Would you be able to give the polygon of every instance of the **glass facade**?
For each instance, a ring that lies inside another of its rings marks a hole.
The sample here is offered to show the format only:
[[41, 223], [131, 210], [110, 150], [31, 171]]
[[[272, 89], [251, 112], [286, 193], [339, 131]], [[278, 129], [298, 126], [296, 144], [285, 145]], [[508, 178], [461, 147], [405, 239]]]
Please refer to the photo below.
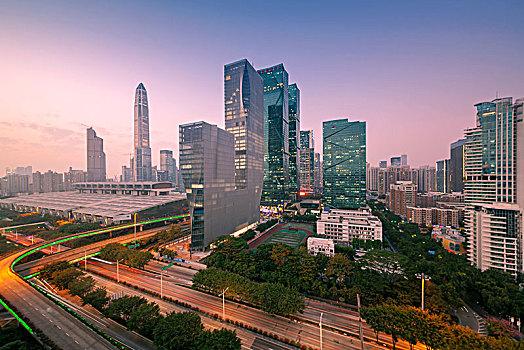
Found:
[[315, 164], [314, 141], [314, 137], [313, 130], [308, 130], [306, 131], [300, 131], [301, 158], [300, 165], [300, 174], [301, 178], [300, 182], [301, 186], [301, 190], [309, 192], [313, 191], [314, 187], [315, 177]]
[[296, 197], [300, 188], [300, 155], [301, 151], [300, 138], [300, 90], [298, 89], [297, 84], [292, 84], [288, 86], [289, 102], [289, 193], [292, 197]]
[[106, 158], [105, 154], [103, 150], [103, 139], [97, 136], [97, 135], [93, 128], [87, 128], [87, 182], [102, 181], [106, 181]]
[[365, 206], [366, 194], [366, 122], [349, 122], [348, 119], [335, 120], [323, 122], [323, 185], [325, 204], [331, 207], [341, 209], [355, 209]]
[[281, 204], [289, 198], [289, 111], [288, 74], [285, 70], [283, 64], [259, 70], [257, 71], [263, 79], [264, 103], [264, 179], [261, 203], [268, 205], [276, 205]]
[[264, 122], [263, 97], [263, 80], [246, 58], [224, 66], [224, 96], [225, 118], [225, 129], [235, 135], [235, 185], [237, 189], [248, 189], [253, 191], [253, 195], [259, 203], [262, 189], [263, 165], [263, 149], [264, 145], [263, 132]]
[[134, 181], [152, 181], [151, 149], [150, 147], [149, 126], [149, 115], [147, 93], [144, 86], [141, 82], [136, 89], [134, 107], [134, 152], [133, 171]]

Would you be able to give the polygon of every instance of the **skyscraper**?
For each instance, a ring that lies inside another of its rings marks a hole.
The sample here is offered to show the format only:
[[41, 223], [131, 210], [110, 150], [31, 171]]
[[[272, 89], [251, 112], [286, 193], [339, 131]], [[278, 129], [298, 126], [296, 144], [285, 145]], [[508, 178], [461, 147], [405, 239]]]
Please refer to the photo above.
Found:
[[353, 209], [361, 207], [365, 205], [366, 195], [366, 123], [357, 121], [349, 122], [348, 119], [335, 120], [323, 122], [323, 153], [324, 193], [325, 203], [331, 207], [342, 209]]
[[264, 103], [264, 182], [262, 194], [262, 203], [272, 205], [281, 204], [289, 198], [289, 111], [288, 74], [282, 63], [278, 65], [259, 70], [257, 71], [263, 79]]
[[401, 160], [401, 166], [407, 166], [408, 164], [408, 156], [405, 154], [403, 154], [400, 156]]
[[449, 188], [450, 178], [450, 162], [449, 158], [444, 160], [438, 161], [436, 163], [436, 188], [437, 192], [446, 193], [450, 192]]
[[288, 86], [289, 101], [289, 192], [291, 196], [296, 197], [300, 188], [300, 151], [301, 153], [300, 144], [300, 91], [298, 88], [296, 83], [295, 83]]
[[173, 151], [171, 150], [160, 150], [160, 171], [165, 172], [167, 175], [167, 181], [169, 181], [175, 183], [176, 181], [176, 167], [175, 160], [173, 157]]
[[263, 80], [246, 58], [236, 62], [224, 66], [224, 97], [225, 119], [225, 129], [235, 135], [235, 187], [239, 190], [245, 189], [249, 191], [254, 205], [259, 211], [264, 171], [264, 107]]
[[[391, 166], [398, 167], [400, 167], [402, 165], [402, 161], [400, 156], [398, 157], [392, 157], [390, 158], [390, 162]], [[407, 162], [407, 157], [406, 160]]]
[[522, 175], [524, 168], [524, 133], [523, 108], [524, 100], [518, 100], [513, 104], [511, 96], [477, 104], [476, 127], [466, 130], [465, 170], [466, 180], [464, 187], [465, 200], [467, 207], [465, 220], [469, 243], [468, 259], [477, 267], [481, 269], [495, 268], [514, 274], [524, 271], [523, 256], [523, 210]]
[[450, 145], [450, 188], [451, 192], [463, 192], [464, 176], [464, 157], [465, 145], [466, 139], [460, 139]]
[[301, 150], [300, 159], [300, 183], [302, 191], [311, 192], [313, 191], [315, 178], [314, 139], [314, 135], [313, 130], [307, 130], [305, 131], [300, 131], [300, 146]]
[[385, 161], [379, 161], [379, 168], [384, 169], [386, 169], [388, 165], [387, 164], [387, 160], [383, 160]]
[[152, 181], [152, 168], [150, 143], [149, 126], [149, 114], [147, 93], [143, 83], [140, 83], [136, 89], [134, 107], [134, 149], [133, 172], [134, 181]]
[[106, 181], [106, 158], [105, 154], [103, 150], [103, 139], [97, 136], [93, 128], [89, 127], [91, 128], [87, 128], [87, 182], [101, 182]]

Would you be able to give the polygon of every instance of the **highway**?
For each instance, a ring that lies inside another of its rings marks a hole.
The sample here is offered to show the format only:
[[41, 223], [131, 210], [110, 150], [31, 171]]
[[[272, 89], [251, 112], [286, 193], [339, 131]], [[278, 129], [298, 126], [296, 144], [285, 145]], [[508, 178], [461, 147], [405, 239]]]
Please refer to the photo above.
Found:
[[[306, 307], [303, 314], [294, 315], [297, 319], [312, 323], [318, 324], [321, 311], [323, 314], [323, 324], [338, 330], [343, 333], [358, 335], [358, 312], [354, 310], [307, 298], [305, 299]], [[198, 271], [174, 265], [164, 275], [164, 281], [168, 281], [185, 286], [191, 286], [193, 277]], [[166, 263], [156, 261], [152, 261], [146, 266], [146, 270], [155, 272], [156, 274], [134, 269], [121, 265], [119, 266], [131, 274], [135, 273], [144, 276], [151, 276], [156, 280], [160, 273], [161, 269]], [[372, 329], [363, 321], [363, 333], [366, 338], [375, 340], [376, 336]], [[379, 342], [392, 346], [391, 337], [381, 333], [379, 336]], [[409, 345], [400, 343], [396, 345], [400, 349], [409, 349]], [[111, 272], [116, 269], [114, 266], [109, 265], [105, 268]], [[90, 262], [90, 265], [102, 267], [105, 264]], [[424, 347], [420, 346], [417, 348], [424, 349]], [[121, 274], [121, 282], [123, 279]]]
[[[294, 341], [313, 348], [319, 348], [319, 326], [311, 324], [293, 321], [284, 317], [272, 315], [245, 305], [226, 300], [226, 318], [234, 319]], [[164, 278], [163, 289], [164, 296], [170, 297], [187, 303], [204, 311], [222, 315], [222, 299], [217, 297], [178, 285], [181, 279], [172, 272], [168, 270]], [[120, 281], [124, 281], [148, 290], [160, 293], [160, 279], [158, 274], [126, 267], [119, 269]], [[323, 335], [323, 349], [329, 350], [350, 349], [360, 349], [358, 340], [324, 328]], [[116, 279], [116, 266], [91, 260], [88, 265], [88, 270], [104, 276], [108, 276]], [[379, 349], [383, 348], [369, 343], [365, 343], [365, 349]]]
[[21, 313], [30, 320], [39, 329], [55, 343], [64, 349], [115, 349], [115, 347], [101, 337], [96, 334], [90, 329], [65, 311], [58, 307], [50, 300], [41, 294], [10, 270], [10, 266], [15, 259], [31, 249], [28, 248], [6, 257], [0, 261], [0, 293], [6, 299]]
[[[8, 301], [23, 315], [27, 318], [50, 339], [63, 349], [114, 349], [116, 348], [74, 317], [59, 307], [46, 297], [36, 290], [10, 269], [12, 265], [17, 259], [35, 248], [48, 244], [48, 242], [41, 242], [12, 254], [3, 256], [0, 262], [0, 294]], [[62, 260], [80, 256], [86, 252], [94, 252], [110, 242], [122, 242], [134, 240], [134, 233], [95, 243], [88, 246], [62, 252], [28, 263], [16, 268], [28, 271], [31, 267], [57, 260]], [[137, 239], [153, 235], [163, 228], [156, 228], [148, 231], [137, 232]], [[125, 343], [135, 344], [132, 339], [124, 339]]]
[[[267, 337], [255, 333], [242, 328], [234, 326], [206, 316], [202, 316], [201, 319], [203, 324], [206, 328], [211, 330], [216, 329], [225, 328], [236, 331], [237, 335], [242, 343], [242, 349], [265, 350], [272, 349], [276, 350], [289, 349], [296, 349], [296, 348]], [[161, 312], [165, 314], [171, 312], [183, 312], [189, 310], [182, 307], [163, 300], [157, 297], [153, 297], [145, 292], [138, 291], [132, 288], [127, 287], [94, 274], [90, 275], [95, 279], [97, 285], [107, 288], [108, 294], [114, 294], [122, 291], [126, 295], [135, 295], [143, 297], [158, 304]]]
[[[134, 233], [129, 234], [105, 240], [81, 247], [64, 251], [30, 262], [16, 265], [15, 270], [23, 276], [38, 272], [41, 266], [51, 262], [63, 260], [71, 260], [82, 257], [86, 254], [91, 254], [99, 251], [101, 248], [110, 243], [126, 243], [134, 241]], [[166, 226], [152, 229], [136, 233], [137, 240], [151, 236], [166, 228]]]

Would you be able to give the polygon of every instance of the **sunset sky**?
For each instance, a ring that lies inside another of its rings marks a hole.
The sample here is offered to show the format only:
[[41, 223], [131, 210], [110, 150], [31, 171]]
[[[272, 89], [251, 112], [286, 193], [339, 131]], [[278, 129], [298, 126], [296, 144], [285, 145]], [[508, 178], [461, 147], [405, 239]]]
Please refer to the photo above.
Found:
[[34, 170], [64, 172], [69, 168], [86, 169], [85, 128], [91, 125], [104, 141], [109, 176], [119, 175], [121, 166], [129, 164], [129, 154], [132, 150], [133, 101], [136, 86], [143, 81], [149, 96], [151, 141], [154, 166], [159, 162], [159, 149], [178, 149], [178, 124], [203, 120], [223, 126], [223, 65], [246, 57], [257, 69], [283, 62], [292, 83], [296, 81], [301, 91], [301, 129], [314, 129], [317, 149], [321, 151], [321, 121], [340, 118], [366, 121], [368, 161], [375, 166], [379, 160], [406, 153], [411, 165], [433, 164], [437, 160], [449, 157], [449, 144], [463, 136], [463, 130], [475, 124], [474, 104], [500, 96], [524, 97], [524, 1], [199, 1], [7, 1], [1, 2], [0, 19], [0, 177], [10, 167], [32, 165]]

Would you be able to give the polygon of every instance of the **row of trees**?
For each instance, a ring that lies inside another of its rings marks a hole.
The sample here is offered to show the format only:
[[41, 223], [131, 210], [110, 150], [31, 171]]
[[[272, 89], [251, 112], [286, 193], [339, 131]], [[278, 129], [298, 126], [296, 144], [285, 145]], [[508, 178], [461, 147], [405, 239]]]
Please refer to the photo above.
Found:
[[163, 244], [184, 236], [184, 232], [182, 232], [179, 224], [173, 224], [166, 230], [162, 230], [154, 235], [149, 237], [144, 238], [139, 241], [140, 245], [144, 247], [153, 246], [157, 247]]
[[100, 258], [106, 260], [112, 261], [116, 261], [123, 260], [125, 264], [135, 268], [143, 268], [152, 258], [152, 254], [148, 252], [130, 249], [125, 247], [118, 243], [110, 243], [103, 247], [100, 252]]
[[235, 299], [258, 307], [267, 312], [284, 316], [298, 312], [303, 310], [305, 306], [303, 298], [295, 288], [289, 288], [279, 283], [256, 283], [238, 274], [210, 267], [212, 268], [201, 270], [194, 276], [193, 281], [194, 285], [216, 294], [220, 293], [227, 288], [229, 288], [227, 294]]
[[389, 304], [362, 308], [361, 315], [374, 330], [377, 340], [380, 332], [391, 335], [394, 349], [397, 341], [402, 339], [408, 342], [411, 348], [418, 343], [422, 343], [429, 349], [456, 349], [469, 350], [486, 349], [501, 350], [505, 349], [510, 350], [524, 349], [524, 344], [515, 342], [505, 334], [499, 334], [485, 338], [468, 328], [452, 324], [448, 316], [435, 314], [412, 307]]
[[148, 302], [146, 298], [135, 296], [124, 296], [110, 302], [105, 288], [96, 288], [94, 279], [89, 276], [85, 276], [84, 272], [70, 265], [66, 261], [45, 265], [42, 269], [40, 276], [61, 289], [69, 289], [69, 293], [74, 296], [78, 296], [82, 299], [83, 305], [89, 304], [99, 310], [107, 317], [119, 322], [130, 330], [135, 331], [152, 340], [157, 348], [167, 350], [203, 349], [216, 350], [220, 349], [233, 350], [240, 350], [242, 342], [236, 337], [236, 332], [225, 329], [218, 329], [211, 331], [204, 329], [199, 315], [194, 312], [170, 313], [164, 317], [160, 312], [159, 306], [154, 302]]
[[513, 317], [524, 319], [524, 291], [519, 285], [524, 282], [524, 276], [520, 274], [515, 277], [501, 271], [493, 269], [482, 271], [471, 265], [465, 255], [453, 254], [445, 250], [440, 243], [435, 240], [428, 234], [422, 234], [417, 224], [403, 223], [401, 218], [385, 209], [381, 203], [370, 203], [373, 209], [373, 213], [381, 219], [383, 226], [383, 230], [391, 242], [398, 250], [399, 255], [405, 262], [406, 271], [412, 276], [423, 273], [431, 277], [431, 282], [439, 292], [446, 303], [455, 306], [460, 306], [464, 300], [480, 306], [490, 314], [503, 318]]
[[96, 288], [94, 279], [90, 276], [86, 276], [84, 272], [64, 261], [44, 265], [40, 272], [40, 277], [51, 283], [60, 289], [68, 289], [70, 294], [74, 296], [78, 296], [82, 299], [83, 305], [90, 304], [98, 310], [101, 311], [108, 302], [107, 291], [103, 288]]

